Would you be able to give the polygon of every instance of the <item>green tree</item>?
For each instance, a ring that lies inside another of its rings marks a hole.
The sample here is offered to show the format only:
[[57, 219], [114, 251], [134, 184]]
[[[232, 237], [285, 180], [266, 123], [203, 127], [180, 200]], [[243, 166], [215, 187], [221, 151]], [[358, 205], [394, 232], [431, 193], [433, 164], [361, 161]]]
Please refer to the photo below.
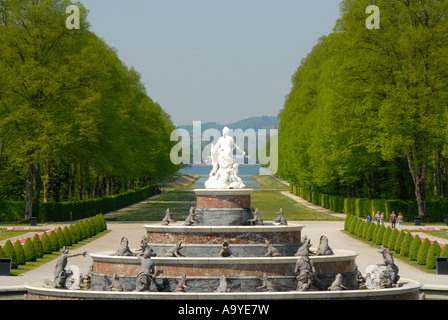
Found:
[[426, 266], [428, 269], [432, 269], [436, 268], [436, 257], [439, 257], [442, 250], [440, 246], [437, 241], [433, 241], [429, 249], [427, 256], [426, 262]]
[[33, 243], [31, 239], [29, 238], [30, 237], [26, 238], [23, 248], [25, 253], [26, 261], [31, 262], [36, 261], [36, 251]]
[[13, 246], [10, 240], [8, 239], [5, 243], [3, 247], [3, 250], [5, 254], [6, 258], [10, 258], [11, 260], [11, 269], [17, 269], [18, 267], [17, 255], [16, 254]]
[[42, 258], [44, 255], [44, 250], [42, 242], [38, 234], [35, 234], [32, 240], [32, 242], [34, 246], [36, 254], [36, 258]]
[[418, 251], [417, 258], [417, 263], [421, 265], [425, 265], [427, 261], [427, 259], [428, 253], [431, 246], [431, 244], [428, 238], [425, 238], [422, 243]]
[[422, 242], [418, 234], [416, 234], [413, 239], [410, 246], [409, 257], [411, 261], [415, 261], [417, 260], [420, 247], [422, 244]]
[[53, 250], [50, 238], [46, 232], [45, 231], [42, 235], [42, 236], [41, 240], [44, 254], [50, 254], [54, 251]]
[[25, 252], [23, 246], [20, 241], [21, 240], [16, 240], [13, 247], [17, 258], [17, 261], [18, 265], [25, 265], [27, 261], [26, 258]]

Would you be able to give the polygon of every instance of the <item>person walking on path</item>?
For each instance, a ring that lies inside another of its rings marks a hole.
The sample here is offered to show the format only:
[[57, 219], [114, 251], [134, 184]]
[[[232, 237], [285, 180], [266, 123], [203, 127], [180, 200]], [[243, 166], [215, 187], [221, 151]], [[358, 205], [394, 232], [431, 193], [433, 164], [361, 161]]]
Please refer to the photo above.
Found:
[[368, 223], [372, 223], [372, 215], [369, 213], [367, 216], [367, 220], [370, 222]]
[[375, 216], [376, 222], [379, 223], [380, 223], [380, 218], [381, 216], [380, 211], [378, 211]]
[[403, 223], [404, 219], [402, 214], [400, 211], [397, 218], [397, 229], [401, 230], [403, 227]]
[[380, 224], [383, 225], [384, 225], [384, 212], [381, 212], [380, 219]]
[[391, 224], [391, 228], [394, 229], [396, 224], [396, 219], [397, 217], [394, 211], [393, 210], [390, 216], [389, 221]]

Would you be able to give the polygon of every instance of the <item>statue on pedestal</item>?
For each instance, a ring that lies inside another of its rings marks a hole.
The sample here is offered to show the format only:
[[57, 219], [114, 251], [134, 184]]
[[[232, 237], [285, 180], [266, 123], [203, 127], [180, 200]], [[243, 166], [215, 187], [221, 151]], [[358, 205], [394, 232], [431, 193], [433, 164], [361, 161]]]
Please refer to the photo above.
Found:
[[210, 173], [209, 178], [205, 183], [205, 187], [208, 189], [241, 189], [245, 187], [244, 183], [238, 176], [238, 165], [235, 161], [233, 155], [233, 150], [236, 149], [244, 155], [246, 154], [234, 141], [233, 137], [229, 136], [229, 128], [225, 127], [223, 130], [223, 136], [219, 138], [216, 144], [211, 146], [211, 156], [213, 168]]

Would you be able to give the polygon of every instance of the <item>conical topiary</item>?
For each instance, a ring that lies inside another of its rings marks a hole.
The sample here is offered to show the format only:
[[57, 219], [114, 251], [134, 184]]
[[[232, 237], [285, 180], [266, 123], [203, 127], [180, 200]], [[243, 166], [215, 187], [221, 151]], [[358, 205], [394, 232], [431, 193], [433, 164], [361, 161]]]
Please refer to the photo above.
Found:
[[406, 232], [402, 230], [398, 232], [398, 236], [395, 242], [394, 246], [394, 250], [397, 254], [401, 252], [400, 251], [403, 241], [405, 237], [406, 233]]
[[411, 233], [410, 232], [406, 232], [406, 236], [405, 234], [402, 244], [402, 245], [400, 248], [400, 256], [403, 257], [409, 257], [410, 253], [410, 248], [412, 243], [414, 239]]
[[67, 246], [65, 238], [63, 233], [61, 227], [58, 227], [56, 231], [56, 235], [57, 235], [60, 246], [60, 248], [64, 248], [62, 247]]
[[344, 230], [348, 231], [350, 223], [352, 216], [351, 214], [347, 214], [345, 219], [344, 222]]
[[73, 243], [72, 236], [67, 226], [64, 226], [64, 227], [62, 231], [64, 236], [65, 241], [65, 245], [67, 246], [71, 246]]
[[58, 237], [55, 231], [53, 230], [52, 230], [49, 235], [50, 240], [52, 249], [52, 252], [56, 252], [60, 250], [61, 246], [59, 242]]
[[27, 262], [31, 262], [36, 261], [36, 252], [34, 246], [31, 239], [28, 236], [28, 239], [27, 237], [23, 246], [25, 253], [26, 260]]
[[78, 235], [75, 228], [73, 224], [71, 224], [68, 228], [69, 231], [71, 235], [72, 239], [72, 244], [77, 244], [79, 241]]
[[380, 227], [376, 235], [376, 239], [375, 242], [377, 245], [381, 245], [382, 243], [383, 238], [384, 234], [386, 231], [386, 227], [384, 225], [380, 225]]
[[416, 234], [411, 244], [410, 248], [409, 257], [411, 261], [416, 261], [418, 256], [419, 249], [422, 243], [422, 242], [418, 234]]
[[442, 248], [441, 250], [440, 257], [448, 257], [448, 244], [445, 244]]
[[366, 220], [363, 226], [362, 233], [361, 232], [361, 237], [362, 239], [366, 239], [368, 229], [371, 223], [367, 220]]
[[6, 258], [6, 254], [5, 253], [2, 246], [0, 244], [0, 258]]
[[44, 256], [44, 252], [42, 243], [40, 238], [38, 234], [35, 234], [32, 240], [33, 244], [35, 248], [36, 256], [36, 258], [41, 258]]
[[92, 237], [93, 234], [92, 233], [90, 224], [88, 220], [87, 219], [83, 219], [82, 223], [85, 229], [86, 235], [87, 239], [88, 238]]
[[442, 250], [440, 246], [437, 241], [433, 241], [433, 242], [430, 247], [427, 255], [426, 266], [428, 269], [432, 269], [436, 268], [436, 257], [439, 257]]
[[91, 232], [91, 236], [95, 236], [97, 234], [95, 225], [94, 221], [92, 217], [91, 217], [87, 218], [87, 219], [90, 225]]
[[26, 257], [23, 246], [20, 241], [21, 240], [16, 240], [13, 247], [16, 254], [17, 260], [18, 265], [25, 265], [26, 263]]
[[376, 228], [376, 224], [372, 222], [369, 226], [368, 231], [367, 229], [366, 240], [371, 241], [372, 241], [375, 228]]
[[425, 265], [426, 263], [427, 258], [429, 249], [431, 245], [431, 244], [428, 238], [424, 238], [423, 242], [419, 249], [417, 257], [417, 264], [421, 265]]
[[103, 214], [99, 214], [100, 220], [102, 223], [102, 231], [108, 230], [107, 229], [107, 224], [105, 218]]
[[8, 239], [5, 243], [3, 247], [3, 249], [5, 253], [6, 258], [10, 258], [11, 260], [11, 269], [17, 269], [18, 267], [17, 257], [13, 246], [10, 240]]
[[388, 247], [390, 250], [394, 250], [395, 246], [395, 241], [396, 243], [399, 233], [399, 232], [397, 228], [394, 228], [391, 233], [389, 237], [388, 243]]
[[41, 241], [43, 249], [43, 253], [46, 254], [50, 254], [53, 252], [51, 242], [49, 237], [47, 233], [45, 232], [42, 234]]
[[384, 247], [389, 248], [388, 245], [390, 236], [392, 232], [392, 228], [389, 226], [387, 226], [382, 238], [381, 243]]
[[87, 233], [83, 224], [82, 220], [75, 222], [75, 228], [77, 228], [79, 229], [78, 233], [80, 234], [80, 241], [81, 241], [87, 238]]

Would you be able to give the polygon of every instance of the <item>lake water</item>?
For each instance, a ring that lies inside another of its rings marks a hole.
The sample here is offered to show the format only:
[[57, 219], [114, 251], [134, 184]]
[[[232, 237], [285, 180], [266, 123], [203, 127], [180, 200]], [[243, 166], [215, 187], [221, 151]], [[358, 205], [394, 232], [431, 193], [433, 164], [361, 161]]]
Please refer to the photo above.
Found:
[[[242, 179], [247, 188], [255, 188], [260, 186], [253, 180], [251, 176], [267, 172], [259, 165], [239, 165], [239, 172], [238, 176]], [[179, 173], [190, 173], [195, 174], [201, 176], [195, 183], [192, 188], [204, 188], [204, 184], [207, 180], [210, 173], [212, 169], [212, 165], [198, 165], [196, 166], [192, 166], [179, 170]]]

